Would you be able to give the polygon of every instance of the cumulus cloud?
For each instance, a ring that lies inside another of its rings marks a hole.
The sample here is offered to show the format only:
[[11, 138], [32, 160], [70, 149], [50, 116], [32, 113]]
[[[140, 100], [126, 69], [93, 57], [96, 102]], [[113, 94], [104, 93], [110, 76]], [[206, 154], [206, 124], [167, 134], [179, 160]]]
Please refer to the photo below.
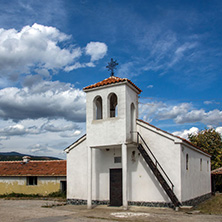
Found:
[[216, 126], [220, 125], [222, 122], [222, 111], [217, 109], [212, 110], [207, 112], [203, 109], [195, 109], [191, 103], [183, 103], [176, 105], [172, 105], [174, 106], [161, 102], [153, 102], [146, 104], [142, 104], [140, 105], [141, 109], [141, 117], [145, 120], [150, 122], [155, 119], [156, 120], [173, 120], [176, 124], [193, 123], [199, 122], [203, 123], [207, 125]]
[[222, 127], [217, 127], [216, 130], [216, 132], [220, 133], [222, 137]]
[[72, 137], [72, 138], [80, 135], [81, 133], [81, 131], [80, 130], [76, 130], [73, 132], [66, 132], [60, 133], [60, 136], [63, 137]]
[[108, 48], [106, 44], [99, 42], [91, 42], [89, 43], [88, 43], [85, 49], [86, 55], [87, 55], [91, 56], [91, 60], [92, 62], [103, 58], [106, 55]]
[[180, 124], [184, 123], [201, 122], [207, 125], [217, 126], [218, 125], [221, 123], [222, 123], [222, 111], [215, 109], [211, 111], [207, 112], [205, 110], [201, 109], [199, 110], [192, 110], [182, 115], [180, 115], [175, 118], [175, 122]]
[[[102, 58], [107, 54], [107, 47], [105, 43], [99, 42], [92, 42], [88, 43], [85, 49], [66, 43], [70, 38], [72, 37], [61, 32], [54, 27], [46, 26], [34, 23], [32, 26], [25, 26], [19, 31], [12, 29], [7, 30], [2, 28], [0, 30], [0, 75], [4, 76], [9, 75], [11, 79], [17, 80], [19, 74], [30, 73], [30, 69], [37, 67], [38, 73], [39, 73], [41, 69], [46, 70], [52, 70], [53, 72], [58, 69], [64, 69], [65, 71], [69, 71], [88, 66], [92, 67], [94, 66], [93, 62]], [[86, 55], [92, 56], [90, 62], [81, 64], [77, 61], [83, 54], [84, 51]], [[62, 47], [63, 44], [66, 47]]]
[[[200, 131], [199, 130], [197, 127], [193, 127], [191, 128], [187, 130], [187, 129], [179, 131], [177, 131], [173, 132], [174, 135], [187, 139], [188, 139], [188, 135], [191, 134], [196, 134]], [[220, 126], [221, 127], [217, 127], [215, 128], [216, 132], [220, 133], [222, 137], [222, 127]]]
[[25, 127], [24, 125], [20, 124], [16, 124], [14, 125], [8, 126], [4, 128], [0, 129], [0, 135], [3, 136], [8, 136], [6, 137], [13, 136], [21, 136], [27, 134], [39, 134], [40, 132], [40, 130], [35, 126]]
[[140, 102], [139, 107], [140, 114], [140, 118], [144, 119], [146, 121], [150, 122], [154, 119], [155, 119], [156, 116], [158, 112], [158, 110], [164, 108], [162, 107], [167, 107], [165, 106], [167, 105], [162, 102], [154, 102], [144, 103]]
[[79, 47], [71, 49], [66, 49], [58, 47], [58, 43], [65, 41], [71, 37], [59, 31], [59, 30], [53, 27], [45, 26], [37, 24], [30, 26], [24, 26], [20, 32], [14, 29], [4, 30], [6, 29], [0, 29], [0, 70], [9, 70], [19, 68], [23, 71], [33, 65], [38, 63], [38, 66], [43, 67], [48, 69], [61, 68], [72, 62], [81, 55], [81, 51]]
[[48, 144], [33, 144], [35, 145], [30, 145], [28, 148], [29, 152], [34, 155], [44, 155], [49, 153], [49, 154], [51, 153], [52, 154], [54, 153], [54, 149], [53, 148], [48, 146]]
[[169, 119], [175, 119], [179, 117], [177, 116], [182, 116], [186, 114], [191, 107], [191, 104], [187, 103], [183, 103], [178, 105], [172, 106], [167, 106], [159, 109], [158, 112], [158, 117], [160, 120]]
[[173, 132], [174, 135], [187, 139], [189, 134], [197, 134], [199, 130], [197, 127], [193, 127], [188, 130], [186, 129], [181, 131], [177, 131]]
[[26, 119], [51, 118], [51, 119], [62, 118], [69, 120], [80, 122], [85, 122], [85, 96], [84, 92], [78, 89], [73, 88], [72, 84], [67, 84], [56, 81], [54, 82], [47, 81], [43, 81], [36, 84], [31, 87], [25, 87], [20, 89], [15, 87], [7, 88], [0, 90], [0, 117], [4, 119], [12, 119], [15, 121]]
[[51, 132], [59, 132], [70, 131], [75, 129], [79, 129], [79, 127], [74, 123], [70, 123], [64, 124], [64, 123], [63, 119], [62, 121], [56, 120], [57, 123], [53, 123], [56, 121], [49, 121], [41, 126], [41, 129], [44, 130]]

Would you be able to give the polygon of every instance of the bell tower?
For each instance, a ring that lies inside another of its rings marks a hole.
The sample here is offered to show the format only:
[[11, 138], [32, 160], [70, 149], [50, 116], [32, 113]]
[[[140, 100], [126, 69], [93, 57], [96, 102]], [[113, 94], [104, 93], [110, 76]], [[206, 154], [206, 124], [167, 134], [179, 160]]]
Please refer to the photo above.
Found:
[[141, 91], [138, 87], [134, 85], [131, 81], [125, 78], [121, 78], [113, 76], [112, 76], [102, 81], [84, 88], [84, 90], [86, 93], [86, 125], [87, 143], [90, 147], [111, 146], [121, 145], [121, 144], [134, 141], [133, 134], [132, 132], [136, 130], [136, 120], [138, 116], [138, 95]]
[[127, 184], [127, 147], [129, 143], [136, 142], [136, 134], [132, 132], [136, 130], [136, 120], [138, 116], [138, 95], [140, 94], [141, 90], [128, 79], [124, 78], [115, 77], [113, 71], [117, 63], [112, 58], [107, 67], [111, 72], [111, 76], [108, 78], [102, 81], [86, 87], [83, 89], [86, 93], [86, 142], [88, 154], [87, 159], [88, 157], [87, 168], [88, 187], [87, 204], [89, 210], [92, 206], [92, 195], [93, 191], [92, 186], [93, 181], [92, 170], [92, 162], [95, 161], [95, 151], [93, 155], [92, 150], [101, 150], [120, 149], [121, 151], [122, 190], [122, 203], [125, 209], [128, 209]]

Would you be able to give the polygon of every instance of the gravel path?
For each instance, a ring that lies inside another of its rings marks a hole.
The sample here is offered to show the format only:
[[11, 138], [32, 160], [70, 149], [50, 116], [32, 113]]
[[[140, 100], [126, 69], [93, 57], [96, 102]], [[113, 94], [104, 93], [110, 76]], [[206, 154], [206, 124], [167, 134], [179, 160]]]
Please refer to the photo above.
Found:
[[91, 210], [87, 210], [85, 206], [62, 205], [61, 202], [50, 201], [42, 200], [6, 200], [0, 199], [0, 222], [60, 222], [62, 221], [67, 222], [73, 222], [77, 221], [82, 222], [94, 222], [131, 221], [137, 221], [168, 222], [188, 222], [192, 221], [199, 222], [222, 222], [222, 215], [204, 215], [194, 211], [192, 215], [185, 212], [175, 212], [174, 210], [167, 208], [160, 208], [138, 207], [132, 207], [127, 211], [122, 210], [122, 208], [109, 207], [105, 206], [99, 206]]

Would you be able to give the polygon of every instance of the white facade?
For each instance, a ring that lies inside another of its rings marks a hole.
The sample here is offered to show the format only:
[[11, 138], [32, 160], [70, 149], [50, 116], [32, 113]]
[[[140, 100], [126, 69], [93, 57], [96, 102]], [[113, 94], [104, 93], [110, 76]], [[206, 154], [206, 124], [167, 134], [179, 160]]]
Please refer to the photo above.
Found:
[[[186, 201], [211, 193], [210, 180], [210, 156], [191, 145], [184, 140], [154, 127], [149, 124], [139, 120], [136, 120], [138, 115], [138, 89], [126, 81], [113, 84], [92, 88], [85, 90], [87, 99], [86, 105], [87, 115], [86, 119], [87, 129], [87, 134], [66, 149], [67, 155], [67, 199], [75, 201], [86, 202], [90, 209], [92, 202], [91, 200], [104, 203], [109, 203], [111, 198], [111, 171], [114, 169], [121, 169], [122, 175], [122, 204], [126, 209], [129, 204], [142, 203], [170, 203], [171, 201], [166, 193], [147, 164], [137, 148], [136, 139], [136, 132], [139, 132], [163, 168], [174, 185], [174, 192], [180, 202]], [[113, 97], [116, 104], [115, 117], [110, 117], [110, 95], [115, 94], [117, 98], [117, 106], [115, 97]], [[186, 170], [186, 153], [189, 157], [188, 163], [189, 167]], [[117, 161], [121, 158], [121, 162]]]
[[[135, 112], [134, 116], [133, 121], [135, 122], [138, 115], [136, 112], [138, 109], [138, 93], [136, 89], [132, 87], [128, 84], [119, 83], [114, 86], [113, 85], [90, 90], [86, 92], [86, 113], [87, 141], [87, 145], [91, 147], [110, 146], [114, 145], [119, 145], [131, 140], [131, 125], [136, 124], [131, 122], [131, 116], [133, 115], [131, 112], [131, 105], [135, 106]], [[110, 117], [109, 112], [110, 112], [109, 105], [109, 96], [114, 93], [117, 97], [116, 117]], [[102, 119], [96, 119], [95, 109], [95, 105], [94, 101], [99, 95], [102, 100]]]

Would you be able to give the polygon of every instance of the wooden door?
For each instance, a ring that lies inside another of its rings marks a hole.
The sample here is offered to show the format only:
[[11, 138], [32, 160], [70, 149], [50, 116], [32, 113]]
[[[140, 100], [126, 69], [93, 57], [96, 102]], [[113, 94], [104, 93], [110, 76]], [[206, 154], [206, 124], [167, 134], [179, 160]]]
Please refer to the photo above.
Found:
[[122, 169], [110, 169], [110, 206], [122, 206]]

